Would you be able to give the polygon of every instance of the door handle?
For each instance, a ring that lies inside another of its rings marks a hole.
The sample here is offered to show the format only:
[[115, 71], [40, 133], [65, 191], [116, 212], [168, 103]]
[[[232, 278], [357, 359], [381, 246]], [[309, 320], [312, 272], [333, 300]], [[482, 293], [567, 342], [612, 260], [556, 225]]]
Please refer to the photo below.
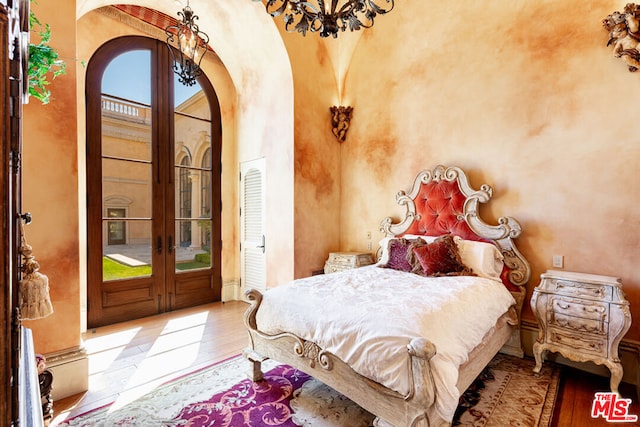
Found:
[[159, 235], [157, 238], [157, 253], [160, 254], [162, 253], [162, 239]]
[[262, 235], [261, 240], [261, 245], [256, 246], [256, 248], [261, 249], [262, 249], [262, 253], [265, 253], [265, 237], [266, 236]]
[[173, 241], [172, 236], [168, 236], [168, 253], [171, 254], [173, 250]]

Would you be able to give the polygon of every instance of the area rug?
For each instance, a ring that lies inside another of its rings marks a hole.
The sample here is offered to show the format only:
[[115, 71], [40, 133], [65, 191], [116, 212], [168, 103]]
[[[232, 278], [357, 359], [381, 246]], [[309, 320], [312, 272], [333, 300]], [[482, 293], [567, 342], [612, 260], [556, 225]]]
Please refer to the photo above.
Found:
[[519, 358], [498, 354], [494, 358], [462, 396], [453, 422], [453, 426], [472, 426], [501, 427], [505, 426], [548, 427], [551, 423], [560, 380], [561, 368], [552, 362], [545, 362], [539, 375], [532, 372], [536, 362], [531, 358]]
[[[146, 427], [175, 426], [195, 427], [206, 426], [254, 427], [263, 426], [365, 427], [372, 426], [373, 416], [337, 392], [296, 369], [270, 361], [264, 363], [265, 381], [254, 383], [245, 378], [248, 363], [240, 356], [169, 382], [127, 405], [116, 409], [106, 406], [58, 423], [60, 427], [73, 426], [142, 426]], [[545, 363], [540, 374], [533, 374], [534, 360], [497, 355], [461, 398], [453, 426], [536, 426], [545, 427], [550, 424], [559, 381], [559, 368], [552, 363]]]

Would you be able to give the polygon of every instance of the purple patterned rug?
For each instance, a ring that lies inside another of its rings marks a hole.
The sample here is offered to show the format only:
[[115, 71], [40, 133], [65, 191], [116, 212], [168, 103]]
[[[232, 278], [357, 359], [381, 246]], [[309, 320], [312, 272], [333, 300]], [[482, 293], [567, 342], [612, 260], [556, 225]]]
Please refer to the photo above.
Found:
[[229, 389], [216, 394], [206, 401], [189, 404], [178, 415], [173, 421], [178, 425], [193, 426], [257, 426], [261, 425], [270, 426], [297, 426], [292, 421], [292, 415], [291, 400], [295, 392], [312, 378], [306, 374], [285, 365], [280, 365], [265, 374], [265, 380], [255, 383], [248, 379], [241, 381]]

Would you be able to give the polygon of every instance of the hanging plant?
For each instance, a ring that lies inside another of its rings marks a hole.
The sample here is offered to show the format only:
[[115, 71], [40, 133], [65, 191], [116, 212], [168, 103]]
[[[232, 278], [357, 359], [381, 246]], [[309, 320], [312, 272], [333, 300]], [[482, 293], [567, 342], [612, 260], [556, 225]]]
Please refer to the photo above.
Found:
[[46, 86], [50, 84], [50, 80], [66, 72], [66, 63], [58, 57], [58, 52], [49, 45], [51, 37], [50, 25], [41, 23], [31, 10], [30, 12], [30, 27], [31, 31], [37, 32], [41, 41], [37, 44], [29, 43], [28, 56], [29, 54], [28, 63], [29, 95], [39, 100], [44, 104], [49, 104], [51, 93]]

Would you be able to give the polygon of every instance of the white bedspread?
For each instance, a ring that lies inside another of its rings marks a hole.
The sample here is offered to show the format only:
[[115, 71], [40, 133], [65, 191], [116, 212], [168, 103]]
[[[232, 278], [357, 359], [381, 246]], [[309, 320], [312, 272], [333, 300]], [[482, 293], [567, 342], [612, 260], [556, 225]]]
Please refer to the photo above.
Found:
[[503, 284], [495, 280], [465, 276], [429, 278], [375, 266], [368, 266], [353, 270], [301, 279], [266, 291], [256, 317], [258, 328], [268, 333], [290, 332], [311, 341], [340, 358], [360, 374], [404, 395], [410, 391], [407, 345], [413, 337], [423, 337], [435, 344], [437, 352], [431, 361], [436, 389], [436, 409], [445, 420], [452, 420], [461, 393], [456, 387], [459, 366], [467, 361], [468, 354], [515, 301]]

